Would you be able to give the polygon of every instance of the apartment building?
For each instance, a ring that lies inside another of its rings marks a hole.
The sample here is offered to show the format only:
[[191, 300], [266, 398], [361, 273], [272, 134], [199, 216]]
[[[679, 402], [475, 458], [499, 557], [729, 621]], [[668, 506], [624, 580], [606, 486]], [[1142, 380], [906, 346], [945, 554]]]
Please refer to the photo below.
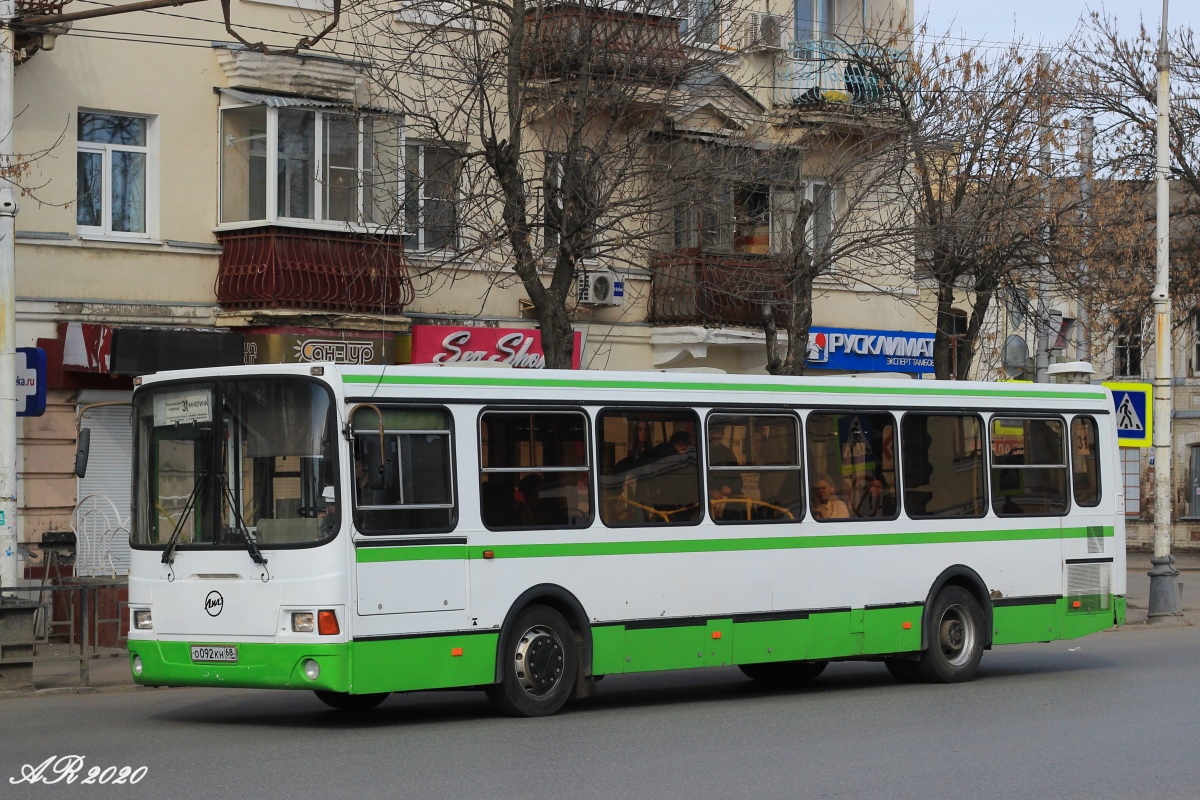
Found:
[[[328, 0], [230, 0], [231, 32], [215, 2], [160, 8], [21, 32], [15, 83], [15, 146], [22, 164], [16, 250], [18, 345], [44, 347], [49, 364], [47, 413], [19, 424], [19, 540], [68, 527], [85, 499], [113, 516], [110, 556], [119, 572], [125, 557], [119, 528], [128, 521], [130, 473], [128, 409], [133, 377], [165, 368], [283, 362], [399, 363], [502, 358], [524, 368], [542, 366], [536, 319], [525, 292], [501, 257], [464, 244], [486, 227], [468, 213], [477, 201], [469, 158], [482, 158], [468, 135], [457, 149], [428, 134], [431, 120], [410, 102], [422, 79], [386, 70], [395, 49], [444, 23], [446, 3], [389, 10], [382, 16], [342, 8], [337, 29], [299, 54], [262, 53], [245, 42], [284, 50], [332, 23]], [[624, 4], [550, 4], [530, 9], [529, 16], [617, 15], [623, 25], [653, 27], [658, 60], [708, 63], [656, 99], [652, 127], [659, 140], [748, 150], [781, 144], [802, 155], [778, 181], [725, 171], [711, 195], [667, 208], [653, 247], [583, 253], [568, 302], [578, 369], [716, 368], [732, 372], [763, 371], [762, 299], [776, 292], [790, 209], [800, 200], [812, 202], [811, 241], [839, 236], [837, 219], [856, 189], [821, 174], [830, 135], [844, 148], [886, 124], [889, 101], [852, 66], [853, 43], [912, 22], [912, 0], [758, 0], [726, 6], [701, 2], [630, 11]], [[816, 371], [929, 373], [933, 324], [912, 275], [911, 246], [900, 245], [883, 271], [850, 253], [817, 285], [811, 353]], [[85, 479], [72, 473], [77, 423], [92, 430], [92, 459]], [[550, 198], [565, 168], [546, 144], [536, 181]], [[544, 85], [563, 79], [568, 59], [549, 59], [530, 102], [549, 96]], [[101, 569], [99, 552], [81, 553], [81, 568]], [[18, 5], [18, 14], [45, 13], [46, 4]]]

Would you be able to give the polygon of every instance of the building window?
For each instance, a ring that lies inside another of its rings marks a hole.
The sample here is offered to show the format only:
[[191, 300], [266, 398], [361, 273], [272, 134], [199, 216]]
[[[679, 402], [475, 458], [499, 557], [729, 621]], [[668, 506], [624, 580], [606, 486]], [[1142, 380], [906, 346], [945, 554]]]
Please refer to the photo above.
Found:
[[[586, 215], [594, 214], [598, 199], [581, 165], [576, 165], [567, 181], [568, 160], [564, 154], [547, 153], [543, 181], [543, 196], [545, 200], [544, 227], [544, 243], [546, 251], [550, 254], [558, 247], [564, 224], [594, 226], [595, 219], [582, 219], [564, 220], [564, 182], [579, 195], [573, 204]], [[589, 233], [584, 257], [595, 257], [594, 235]]]
[[773, 193], [773, 204], [771, 242], [771, 252], [784, 253], [791, 251], [792, 230], [795, 224], [800, 200], [808, 200], [814, 205], [805, 229], [806, 245], [814, 255], [828, 253], [832, 246], [835, 189], [824, 183], [811, 182], [794, 191], [790, 188], [776, 188]]
[[678, 14], [681, 19], [680, 32], [686, 36], [690, 35], [690, 42], [697, 44], [716, 45], [720, 44], [721, 24], [721, 10], [725, 7], [716, 0], [676, 0], [672, 5], [674, 14]]
[[1200, 310], [1193, 313], [1193, 335], [1192, 374], [1194, 376], [1200, 376]]
[[1120, 447], [1125, 509], [1125, 517], [1131, 519], [1136, 519], [1140, 517], [1141, 507], [1141, 449]]
[[78, 116], [77, 169], [77, 224], [79, 232], [97, 235], [147, 237], [148, 173], [150, 165], [149, 131], [151, 120], [147, 117], [80, 111]]
[[1126, 377], [1140, 377], [1142, 373], [1142, 327], [1140, 318], [1119, 323], [1116, 336], [1115, 357], [1116, 375]]
[[1188, 516], [1195, 518], [1200, 518], [1200, 445], [1192, 445], [1189, 449], [1189, 476], [1188, 491], [1189, 495]]
[[822, 42], [832, 44], [836, 39], [836, 0], [795, 0], [794, 11], [794, 36], [796, 44], [802, 48]]
[[253, 105], [221, 109], [221, 202], [220, 219], [221, 223], [299, 221], [312, 224], [377, 228], [381, 226], [399, 226], [399, 201], [403, 176], [400, 166], [402, 136], [398, 118], [380, 115], [353, 115], [300, 108]]
[[456, 248], [458, 224], [458, 186], [460, 171], [460, 159], [457, 153], [449, 148], [428, 144], [410, 144], [405, 147], [404, 172], [404, 206], [406, 246], [414, 250], [448, 250]]

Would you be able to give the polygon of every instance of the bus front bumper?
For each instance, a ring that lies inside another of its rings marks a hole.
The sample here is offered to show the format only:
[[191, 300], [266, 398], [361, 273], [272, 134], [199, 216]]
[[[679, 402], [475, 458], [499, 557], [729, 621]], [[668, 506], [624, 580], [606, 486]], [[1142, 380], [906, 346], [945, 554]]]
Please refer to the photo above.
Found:
[[[232, 642], [192, 642], [137, 640], [128, 641], [131, 671], [136, 684], [150, 686], [177, 686], [324, 690], [342, 692], [350, 691], [349, 648], [348, 644], [296, 644]], [[236, 647], [236, 662], [193, 661], [192, 645], [213, 649]], [[316, 677], [309, 677], [315, 671]]]

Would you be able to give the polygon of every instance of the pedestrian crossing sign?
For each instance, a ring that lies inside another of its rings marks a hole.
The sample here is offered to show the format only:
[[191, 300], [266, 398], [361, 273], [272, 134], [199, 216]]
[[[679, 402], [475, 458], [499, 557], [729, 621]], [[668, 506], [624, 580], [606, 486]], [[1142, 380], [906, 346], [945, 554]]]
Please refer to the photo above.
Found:
[[1120, 447], [1150, 447], [1152, 443], [1152, 407], [1153, 385], [1144, 383], [1125, 383], [1107, 382], [1102, 384], [1112, 391], [1118, 434], [1118, 443]]

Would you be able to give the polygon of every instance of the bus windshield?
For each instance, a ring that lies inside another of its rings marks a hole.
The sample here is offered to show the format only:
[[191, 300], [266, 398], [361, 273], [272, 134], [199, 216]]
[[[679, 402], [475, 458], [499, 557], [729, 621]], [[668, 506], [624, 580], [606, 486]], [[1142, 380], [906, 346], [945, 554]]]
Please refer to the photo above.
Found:
[[181, 550], [196, 546], [263, 547], [312, 544], [334, 537], [339, 526], [337, 446], [329, 389], [316, 382], [293, 379], [266, 380], [229, 380], [150, 386], [138, 392], [134, 401], [135, 505], [131, 534], [132, 546], [163, 547], [172, 539]]

